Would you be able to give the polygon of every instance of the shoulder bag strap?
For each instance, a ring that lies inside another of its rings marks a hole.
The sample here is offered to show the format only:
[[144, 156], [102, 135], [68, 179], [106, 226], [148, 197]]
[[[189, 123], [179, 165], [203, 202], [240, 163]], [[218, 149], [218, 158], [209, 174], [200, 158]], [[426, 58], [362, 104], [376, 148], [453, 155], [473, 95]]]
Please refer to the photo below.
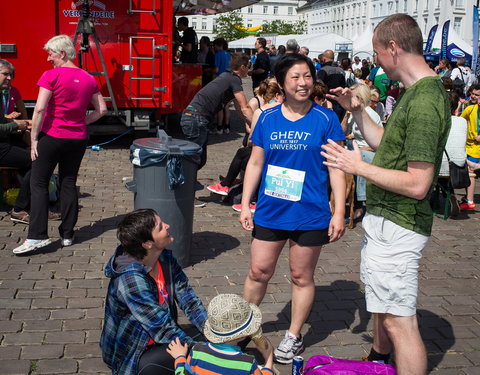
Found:
[[444, 152], [447, 158], [448, 162], [450, 162], [450, 159], [448, 154], [445, 148], [444, 151]]

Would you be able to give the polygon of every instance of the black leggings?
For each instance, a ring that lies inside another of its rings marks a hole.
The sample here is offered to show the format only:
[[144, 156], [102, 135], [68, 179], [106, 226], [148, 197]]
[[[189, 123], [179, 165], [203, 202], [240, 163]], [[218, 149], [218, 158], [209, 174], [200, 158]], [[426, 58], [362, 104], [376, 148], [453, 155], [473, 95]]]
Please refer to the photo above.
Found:
[[139, 360], [138, 366], [138, 370], [137, 375], [165, 375], [174, 374], [174, 360], [166, 351], [168, 344], [153, 344], [148, 348], [144, 351]]
[[231, 162], [229, 169], [226, 176], [221, 183], [222, 187], [223, 186], [231, 187], [235, 179], [242, 170], [245, 170], [249, 159], [251, 155], [252, 149], [251, 147], [243, 147], [238, 149], [234, 157]]
[[31, 199], [30, 222], [28, 235], [28, 239], [48, 239], [48, 217], [49, 197], [48, 188], [50, 177], [58, 163], [60, 190], [60, 205], [62, 221], [59, 227], [59, 233], [61, 237], [71, 239], [74, 233], [74, 227], [78, 218], [78, 200], [76, 182], [80, 165], [86, 149], [87, 139], [68, 139], [56, 138], [42, 134], [37, 146], [38, 154], [37, 159], [32, 163], [31, 182]]
[[30, 188], [31, 162], [31, 158], [29, 149], [23, 148], [16, 146], [5, 145], [5, 149], [9, 149], [7, 153], [0, 159], [0, 167], [10, 167], [19, 168], [19, 172], [22, 177], [20, 190], [13, 210], [17, 212], [24, 211], [28, 211], [30, 207]]

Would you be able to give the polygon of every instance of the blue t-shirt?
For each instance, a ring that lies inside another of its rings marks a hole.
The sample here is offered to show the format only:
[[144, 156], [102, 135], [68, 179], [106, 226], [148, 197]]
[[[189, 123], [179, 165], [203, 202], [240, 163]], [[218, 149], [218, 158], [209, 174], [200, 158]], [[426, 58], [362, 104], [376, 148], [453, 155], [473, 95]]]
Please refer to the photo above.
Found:
[[293, 230], [319, 230], [328, 228], [331, 218], [328, 194], [328, 169], [322, 162], [326, 160], [321, 154], [321, 145], [326, 144], [329, 138], [335, 141], [346, 140], [337, 116], [333, 111], [313, 103], [311, 108], [304, 117], [294, 122], [290, 121], [283, 116], [281, 109], [282, 105], [264, 111], [260, 116], [251, 138], [254, 144], [264, 149], [264, 162], [260, 187], [254, 221], [258, 225], [274, 229]]
[[218, 76], [227, 70], [229, 67], [230, 60], [231, 56], [228, 52], [224, 50], [221, 50], [215, 53], [215, 65], [218, 69], [217, 73], [215, 74]]

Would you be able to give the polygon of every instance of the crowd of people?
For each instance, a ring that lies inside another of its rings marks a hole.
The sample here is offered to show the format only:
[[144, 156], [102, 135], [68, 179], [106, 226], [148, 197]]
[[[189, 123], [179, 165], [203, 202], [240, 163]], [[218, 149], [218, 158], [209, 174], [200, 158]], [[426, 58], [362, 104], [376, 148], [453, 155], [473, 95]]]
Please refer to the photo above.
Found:
[[[480, 86], [461, 58], [453, 70], [447, 60], [432, 69], [423, 58], [423, 36], [414, 18], [404, 14], [391, 15], [378, 24], [373, 33], [373, 64], [356, 56], [336, 63], [334, 51], [327, 50], [315, 60], [308, 57], [309, 49], [290, 39], [285, 46], [267, 46], [265, 38], [256, 38], [254, 58], [242, 53], [229, 54], [227, 42], [220, 38], [211, 43], [205, 36], [197, 46], [197, 37], [184, 16], [176, 21], [184, 39], [178, 39], [179, 62], [204, 64], [204, 85], [182, 113], [181, 126], [186, 138], [202, 146], [200, 169], [207, 161], [208, 136], [211, 130], [229, 133], [228, 106], [231, 100], [246, 124], [245, 137], [233, 159], [226, 177], [207, 189], [227, 197], [239, 176], [243, 187], [238, 211], [241, 228], [252, 232], [249, 270], [244, 283], [243, 297], [224, 293], [212, 299], [207, 311], [168, 247], [173, 241], [168, 225], [150, 208], [127, 213], [118, 226], [119, 246], [104, 270], [109, 282], [105, 308], [105, 317], [100, 343], [104, 360], [114, 374], [215, 374], [227, 373], [260, 375], [273, 373], [273, 361], [287, 365], [306, 348], [301, 331], [311, 311], [315, 295], [314, 272], [323, 247], [341, 238], [345, 232], [346, 174], [356, 176], [355, 220], [363, 218], [364, 241], [362, 245], [360, 272], [365, 288], [366, 308], [375, 318], [373, 343], [367, 360], [387, 364], [393, 355], [398, 375], [424, 375], [427, 370], [426, 351], [419, 331], [416, 313], [419, 263], [432, 231], [433, 217], [429, 199], [440, 171], [447, 169], [444, 158], [446, 148], [454, 163], [467, 162], [473, 174], [460, 210], [474, 210], [475, 171], [480, 167], [480, 128], [477, 123]], [[29, 228], [27, 240], [12, 251], [21, 255], [48, 245], [48, 186], [50, 177], [58, 164], [60, 191], [59, 232], [62, 246], [72, 246], [78, 213], [76, 179], [86, 146], [86, 125], [102, 116], [107, 108], [93, 77], [72, 63], [76, 53], [69, 36], [61, 35], [50, 39], [44, 47], [54, 68], [45, 72], [38, 81], [39, 93], [31, 122], [24, 119], [20, 95], [10, 88], [15, 68], [0, 59], [0, 87], [10, 92], [1, 106], [0, 165], [10, 166], [10, 160], [21, 160], [22, 187], [18, 202], [11, 213], [12, 221], [25, 211]], [[276, 349], [261, 332], [261, 304], [283, 249], [288, 241], [291, 288], [291, 320], [282, 340]], [[243, 351], [252, 338], [263, 357], [264, 366]], [[187, 332], [177, 324], [178, 306], [196, 329], [196, 333]], [[241, 84], [246, 76], [251, 76], [255, 97], [248, 102]], [[29, 131], [30, 146], [15, 146], [10, 136]], [[89, 104], [95, 109], [87, 114]]]
[[[104, 329], [101, 341], [105, 361], [115, 373], [124, 373], [126, 368], [133, 373], [150, 374], [160, 367], [165, 372], [221, 374], [225, 365], [239, 373], [262, 374], [271, 372], [273, 360], [282, 364], [290, 363], [305, 347], [301, 332], [312, 307], [315, 293], [314, 272], [323, 246], [341, 238], [345, 230], [345, 208], [346, 174], [357, 176], [357, 218], [363, 217], [364, 240], [362, 245], [360, 272], [365, 288], [366, 308], [375, 318], [373, 344], [366, 360], [387, 364], [394, 355], [397, 374], [424, 375], [427, 370], [426, 351], [420, 335], [416, 314], [419, 263], [430, 236], [433, 222], [430, 196], [440, 170], [445, 147], [453, 146], [461, 152], [458, 141], [465, 134], [463, 149], [472, 168], [480, 164], [476, 152], [480, 144], [476, 119], [480, 86], [467, 80], [464, 86], [461, 105], [453, 84], [447, 88], [443, 65], [435, 71], [424, 61], [422, 33], [414, 19], [404, 13], [387, 17], [375, 28], [373, 38], [373, 65], [356, 57], [335, 63], [333, 51], [327, 50], [317, 60], [308, 58], [309, 50], [290, 39], [285, 46], [268, 46], [263, 38], [257, 38], [254, 58], [238, 52], [231, 56], [228, 69], [209, 82], [195, 97], [183, 113], [182, 126], [188, 138], [206, 148], [208, 136], [220, 108], [232, 100], [246, 124], [244, 141], [236, 153], [225, 178], [207, 189], [216, 194], [227, 196], [239, 180], [243, 183], [239, 220], [243, 229], [252, 232], [249, 270], [245, 280], [243, 296], [219, 295], [212, 300], [207, 311], [195, 295], [184, 274], [166, 249], [172, 240], [167, 225], [151, 210], [134, 211], [125, 217], [118, 229], [120, 244], [107, 269], [110, 280]], [[292, 288], [290, 324], [277, 349], [261, 334], [261, 304], [283, 247], [288, 242]], [[176, 323], [176, 308], [171, 300], [175, 301], [199, 332], [197, 336], [187, 335]], [[266, 361], [263, 367], [243, 351], [251, 338]], [[241, 79], [251, 75], [255, 96], [247, 103]], [[461, 133], [457, 128], [466, 126], [469, 132]]]

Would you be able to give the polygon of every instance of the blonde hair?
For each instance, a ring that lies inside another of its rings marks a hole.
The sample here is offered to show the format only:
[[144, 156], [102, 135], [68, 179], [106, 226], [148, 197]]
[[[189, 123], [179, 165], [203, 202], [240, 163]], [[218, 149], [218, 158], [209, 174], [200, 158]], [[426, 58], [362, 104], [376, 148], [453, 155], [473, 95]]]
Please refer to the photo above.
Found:
[[44, 45], [44, 49], [48, 51], [52, 51], [60, 54], [62, 51], [65, 52], [67, 58], [70, 60], [74, 59], [76, 56], [75, 48], [69, 36], [65, 35], [58, 35], [53, 37]]
[[350, 88], [353, 92], [355, 96], [363, 102], [365, 106], [369, 106], [371, 99], [371, 94], [372, 96], [371, 90], [369, 86], [363, 83], [359, 83], [352, 85]]

